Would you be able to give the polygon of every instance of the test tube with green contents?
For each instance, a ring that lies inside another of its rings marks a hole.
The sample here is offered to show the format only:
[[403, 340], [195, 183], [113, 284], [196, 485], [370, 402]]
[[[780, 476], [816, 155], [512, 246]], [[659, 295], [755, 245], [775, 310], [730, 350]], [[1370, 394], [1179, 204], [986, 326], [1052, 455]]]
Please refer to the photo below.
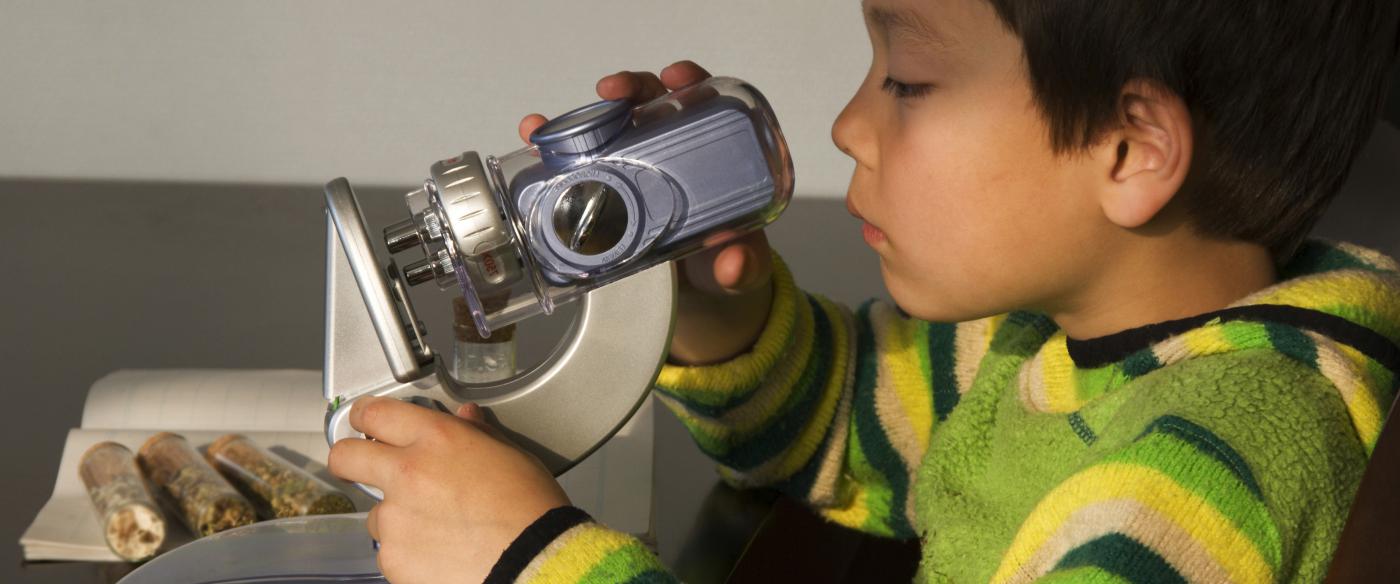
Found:
[[215, 471], [183, 436], [168, 432], [162, 432], [153, 436], [140, 448], [138, 461], [149, 478], [175, 501], [185, 523], [195, 535], [201, 537], [236, 527], [248, 525], [256, 521], [256, 514], [253, 505]]
[[229, 434], [221, 437], [211, 444], [206, 453], [206, 459], [230, 480], [252, 496], [266, 516], [278, 518], [355, 512], [353, 504], [346, 495], [324, 481], [267, 450], [247, 437], [239, 434]]

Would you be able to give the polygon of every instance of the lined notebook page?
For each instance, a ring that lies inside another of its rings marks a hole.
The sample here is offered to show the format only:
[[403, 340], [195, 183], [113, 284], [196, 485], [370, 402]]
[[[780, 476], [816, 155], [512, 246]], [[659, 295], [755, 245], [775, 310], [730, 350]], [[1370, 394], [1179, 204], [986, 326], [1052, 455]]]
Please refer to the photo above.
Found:
[[114, 372], [97, 381], [88, 393], [81, 424], [84, 429], [161, 429], [176, 432], [189, 430], [228, 431], [287, 431], [322, 432], [326, 405], [322, 392], [322, 376], [319, 370], [127, 370]]

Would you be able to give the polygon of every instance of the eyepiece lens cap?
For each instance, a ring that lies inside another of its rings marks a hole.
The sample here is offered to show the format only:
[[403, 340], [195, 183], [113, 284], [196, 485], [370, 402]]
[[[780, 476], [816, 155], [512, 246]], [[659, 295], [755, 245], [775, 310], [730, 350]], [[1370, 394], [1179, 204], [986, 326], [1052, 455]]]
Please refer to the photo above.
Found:
[[530, 141], [547, 154], [583, 154], [608, 142], [622, 130], [630, 119], [632, 104], [624, 100], [606, 100], [584, 106], [559, 116], [537, 128], [530, 136]]

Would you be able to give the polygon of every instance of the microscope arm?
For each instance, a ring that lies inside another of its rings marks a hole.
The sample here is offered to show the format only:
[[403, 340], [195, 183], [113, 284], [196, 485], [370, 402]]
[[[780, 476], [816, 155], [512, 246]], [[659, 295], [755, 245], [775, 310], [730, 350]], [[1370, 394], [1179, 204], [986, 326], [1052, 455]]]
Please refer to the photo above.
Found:
[[[348, 415], [354, 400], [365, 395], [389, 396], [454, 411], [461, 403], [474, 402], [485, 407], [491, 420], [523, 448], [540, 458], [555, 475], [561, 474], [606, 442], [631, 416], [646, 397], [667, 354], [675, 316], [676, 274], [669, 262], [587, 293], [581, 299], [580, 314], [553, 352], [541, 364], [506, 381], [488, 385], [463, 385], [450, 377], [441, 358], [428, 349], [396, 269], [383, 270], [374, 257], [354, 193], [343, 178], [326, 184], [327, 230], [325, 395], [330, 404], [325, 423], [329, 443], [362, 435], [349, 426]], [[378, 498], [376, 489], [360, 486]]]

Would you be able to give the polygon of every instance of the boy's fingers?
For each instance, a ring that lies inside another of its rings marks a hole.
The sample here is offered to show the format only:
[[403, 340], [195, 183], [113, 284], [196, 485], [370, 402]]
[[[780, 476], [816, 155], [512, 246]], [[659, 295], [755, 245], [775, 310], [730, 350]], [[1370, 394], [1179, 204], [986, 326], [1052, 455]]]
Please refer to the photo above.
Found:
[[481, 407], [474, 403], [464, 403], [457, 409], [456, 414], [459, 417], [472, 422], [486, 422], [484, 412]]
[[421, 428], [428, 428], [441, 414], [418, 405], [392, 398], [367, 396], [354, 400], [349, 417], [350, 426], [355, 429], [381, 442], [396, 446], [407, 446], [415, 441]]
[[391, 475], [397, 453], [393, 447], [365, 439], [347, 438], [336, 442], [331, 448], [327, 461], [328, 470], [334, 475], [346, 480], [374, 486], [384, 490], [386, 479]]
[[530, 143], [529, 137], [537, 128], [548, 121], [546, 117], [540, 114], [534, 113], [524, 117], [519, 124], [518, 130], [521, 140], [527, 143]]
[[711, 74], [702, 67], [690, 60], [682, 60], [662, 69], [660, 76], [660, 80], [665, 88], [669, 90], [676, 90], [699, 82], [711, 77]]
[[717, 285], [725, 291], [743, 291], [745, 285], [755, 278], [753, 274], [757, 273], [756, 265], [757, 260], [756, 256], [749, 247], [739, 244], [734, 244], [723, 249], [717, 257], [713, 267]]
[[666, 89], [656, 74], [649, 72], [621, 72], [601, 78], [596, 87], [599, 97], [609, 100], [626, 100], [636, 102], [648, 101], [665, 93]]
[[726, 248], [722, 246], [700, 251], [680, 262], [683, 279], [683, 283], [697, 290], [707, 294], [723, 294], [723, 289], [716, 280], [714, 265], [719, 253]]
[[[608, 100], [626, 100], [634, 102], [645, 102], [665, 94], [669, 91], [692, 85], [710, 77], [710, 73], [692, 61], [684, 60], [668, 66], [659, 75], [646, 71], [624, 71], [605, 76], [598, 81], [595, 89], [600, 98]], [[548, 119], [538, 114], [531, 114], [521, 120], [518, 130], [522, 141], [529, 142], [529, 135]]]
[[470, 423], [472, 427], [494, 438], [499, 441], [510, 444], [514, 444], [500, 429], [491, 423], [486, 416], [485, 409], [473, 403], [466, 403], [459, 407], [456, 412], [457, 416]]
[[738, 257], [738, 268], [722, 266], [730, 272], [723, 279], [716, 277], [726, 289], [741, 292], [747, 292], [760, 286], [772, 274], [772, 259], [765, 232], [757, 231], [741, 238], [729, 247], [741, 249], [740, 253], [731, 252], [730, 257]]
[[627, 97], [628, 88], [626, 78], [630, 74], [626, 72], [620, 72], [602, 77], [596, 84], [595, 90], [599, 97], [606, 100], [623, 99]]
[[700, 252], [682, 262], [687, 282], [693, 287], [706, 293], [729, 295], [746, 292], [762, 284], [771, 273], [772, 269], [768, 246], [764, 232], [760, 231], [743, 236], [732, 242]]

